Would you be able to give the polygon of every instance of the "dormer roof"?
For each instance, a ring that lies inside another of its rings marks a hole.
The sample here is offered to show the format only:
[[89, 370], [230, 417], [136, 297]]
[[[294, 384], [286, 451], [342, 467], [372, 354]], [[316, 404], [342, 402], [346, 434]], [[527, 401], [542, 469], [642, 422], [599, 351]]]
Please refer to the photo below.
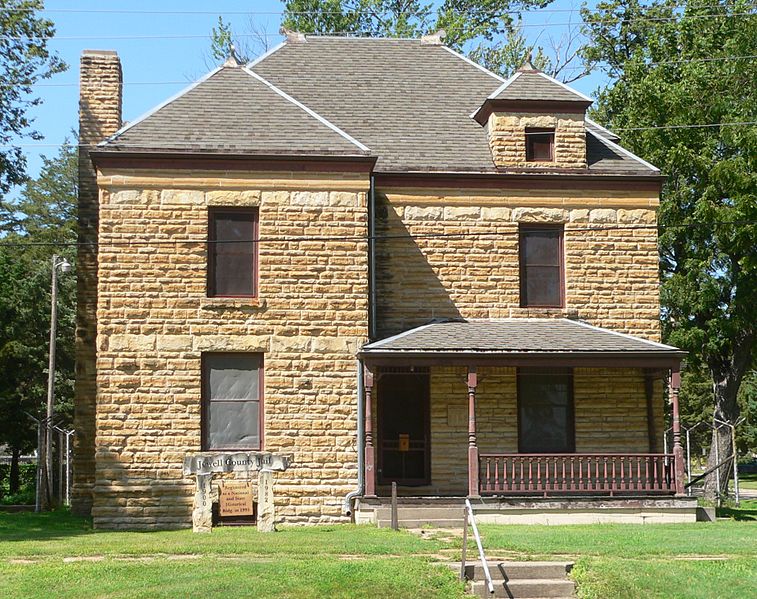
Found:
[[592, 99], [534, 68], [531, 64], [527, 63], [488, 96], [479, 109], [474, 113], [473, 118], [483, 125], [494, 110], [515, 111], [522, 110], [564, 112], [574, 113], [583, 112], [593, 103]]

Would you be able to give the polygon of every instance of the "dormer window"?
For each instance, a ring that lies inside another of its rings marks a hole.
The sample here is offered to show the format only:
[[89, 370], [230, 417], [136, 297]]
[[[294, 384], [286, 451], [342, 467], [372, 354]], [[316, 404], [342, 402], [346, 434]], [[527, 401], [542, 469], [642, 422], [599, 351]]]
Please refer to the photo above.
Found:
[[526, 162], [554, 162], [555, 128], [526, 128]]

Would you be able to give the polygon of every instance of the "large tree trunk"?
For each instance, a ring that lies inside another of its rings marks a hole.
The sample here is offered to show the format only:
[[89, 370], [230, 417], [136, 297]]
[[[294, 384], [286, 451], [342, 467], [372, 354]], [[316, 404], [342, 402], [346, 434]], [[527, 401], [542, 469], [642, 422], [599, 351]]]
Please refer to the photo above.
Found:
[[16, 494], [20, 489], [20, 468], [19, 464], [21, 451], [17, 448], [11, 448], [11, 460], [9, 478], [9, 494]]
[[[710, 372], [712, 377], [715, 404], [712, 423], [713, 427], [721, 427], [713, 429], [711, 446], [706, 469], [708, 470], [723, 462], [734, 453], [730, 426], [719, 426], [723, 422], [734, 424], [739, 419], [740, 411], [737, 401], [737, 396], [748, 361], [748, 357], [736, 355], [733, 360], [712, 360], [709, 365]], [[710, 474], [705, 480], [704, 495], [706, 499], [713, 500], [717, 498], [718, 474], [721, 494], [726, 490], [733, 471], [733, 464], [729, 462]]]

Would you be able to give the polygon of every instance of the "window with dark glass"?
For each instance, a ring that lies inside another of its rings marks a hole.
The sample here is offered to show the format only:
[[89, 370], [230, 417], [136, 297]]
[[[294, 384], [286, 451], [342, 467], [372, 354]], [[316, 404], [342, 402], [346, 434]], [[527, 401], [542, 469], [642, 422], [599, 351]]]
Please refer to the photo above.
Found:
[[520, 368], [518, 372], [518, 409], [519, 453], [569, 453], [575, 451], [573, 412], [572, 374], [569, 369], [528, 369]]
[[257, 210], [212, 209], [209, 214], [208, 283], [208, 295], [213, 296], [236, 297], [251, 297], [256, 295], [257, 263], [257, 232], [258, 214]]
[[261, 426], [262, 354], [248, 353], [213, 353], [202, 355], [203, 395], [203, 450], [237, 450], [260, 449]]
[[555, 129], [530, 128], [526, 128], [526, 161], [550, 162], [554, 161]]
[[561, 307], [563, 303], [563, 258], [562, 254], [563, 240], [563, 227], [541, 227], [521, 226], [519, 233], [520, 273], [520, 294], [522, 307]]

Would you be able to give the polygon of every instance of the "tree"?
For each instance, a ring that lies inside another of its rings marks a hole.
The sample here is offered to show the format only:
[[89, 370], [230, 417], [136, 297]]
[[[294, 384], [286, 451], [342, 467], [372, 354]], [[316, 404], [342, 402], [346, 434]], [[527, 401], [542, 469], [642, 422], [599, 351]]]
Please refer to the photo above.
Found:
[[32, 128], [32, 119], [29, 115], [29, 110], [40, 103], [41, 99], [33, 94], [34, 83], [67, 69], [65, 63], [47, 47], [48, 40], [55, 32], [53, 22], [36, 15], [43, 7], [43, 0], [5, 0], [0, 8], [0, 219], [5, 223], [14, 223], [14, 215], [7, 205], [5, 197], [13, 187], [24, 183], [26, 179], [26, 159], [20, 147], [8, 147], [20, 138], [41, 139], [41, 135]]
[[[735, 422], [741, 413], [737, 399], [743, 379], [757, 358], [755, 347], [757, 271], [757, 127], [746, 125], [723, 125], [692, 128], [688, 125], [757, 122], [757, 66], [750, 56], [757, 55], [757, 13], [753, 4], [743, 0], [674, 2], [670, 0], [647, 5], [635, 0], [612, 0], [583, 11], [589, 41], [583, 53], [586, 60], [605, 69], [611, 81], [598, 95], [597, 121], [624, 134], [624, 145], [661, 168], [667, 177], [663, 187], [660, 213], [663, 326], [665, 340], [690, 351], [689, 368], [706, 367], [712, 387], [711, 415], [720, 421]], [[715, 467], [715, 443], [719, 443], [719, 456], [732, 455], [731, 438], [726, 428], [713, 435], [708, 467]], [[714, 476], [705, 487], [707, 497], [715, 497]]]
[[[6, 220], [1, 224], [12, 231], [0, 240], [0, 371], [4, 372], [0, 380], [0, 443], [9, 445], [12, 458], [10, 488], [11, 494], [18, 490], [19, 456], [36, 445], [36, 429], [27, 413], [39, 417], [45, 413], [49, 332], [51, 260], [53, 253], [65, 256], [72, 264], [75, 257], [75, 248], [56, 245], [76, 241], [77, 153], [75, 145], [65, 144], [54, 158], [44, 157], [40, 176], [27, 182], [19, 199], [8, 205], [14, 216], [11, 224]], [[75, 306], [75, 280], [73, 276], [59, 277], [59, 317], [56, 368], [56, 413], [67, 426], [71, 421], [73, 401]], [[28, 246], [32, 242], [46, 245]]]

